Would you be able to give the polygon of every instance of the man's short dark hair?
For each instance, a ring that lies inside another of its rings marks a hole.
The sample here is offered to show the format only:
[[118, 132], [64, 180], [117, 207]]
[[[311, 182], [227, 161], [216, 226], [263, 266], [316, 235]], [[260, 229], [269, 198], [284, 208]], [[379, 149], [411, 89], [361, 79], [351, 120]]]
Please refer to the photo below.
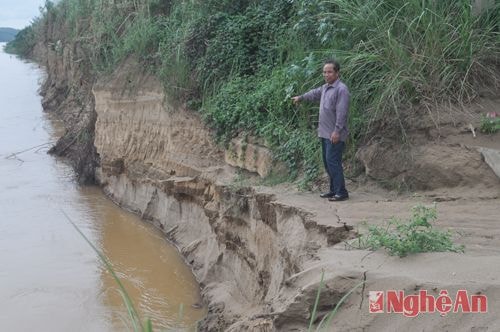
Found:
[[323, 65], [331, 64], [333, 65], [333, 69], [337, 72], [341, 71], [340, 70], [340, 64], [334, 59], [328, 59], [326, 60], [325, 60]]

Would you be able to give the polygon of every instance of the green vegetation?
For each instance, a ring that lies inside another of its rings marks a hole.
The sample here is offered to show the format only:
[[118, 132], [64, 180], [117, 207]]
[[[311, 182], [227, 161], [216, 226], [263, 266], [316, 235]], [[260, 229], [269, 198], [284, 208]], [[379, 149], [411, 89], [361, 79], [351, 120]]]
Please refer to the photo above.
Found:
[[[325, 330], [330, 331], [331, 321], [337, 312], [340, 307], [346, 300], [356, 289], [365, 284], [365, 281], [362, 281], [349, 290], [338, 302], [332, 310], [326, 315], [322, 319], [317, 326], [315, 330], [317, 332]], [[322, 289], [324, 285], [324, 271], [322, 271], [320, 283], [317, 291], [314, 305], [311, 313], [311, 317], [309, 323], [308, 332], [313, 332], [313, 327], [317, 318], [317, 311]]]
[[417, 206], [412, 209], [412, 216], [406, 223], [394, 218], [389, 221], [386, 226], [369, 226], [368, 233], [358, 239], [358, 244], [360, 248], [367, 248], [372, 250], [376, 250], [380, 248], [386, 248], [390, 255], [396, 255], [403, 257], [413, 253], [450, 251], [455, 252], [463, 252], [464, 247], [455, 245], [452, 240], [452, 234], [448, 231], [442, 231], [433, 229], [432, 222], [437, 220], [436, 208], [427, 208], [423, 206]]
[[28, 26], [16, 34], [15, 39], [9, 42], [5, 47], [5, 51], [9, 53], [14, 53], [25, 57], [30, 55], [31, 52], [35, 45], [35, 41], [34, 26]]
[[76, 44], [83, 48], [95, 73], [107, 73], [128, 56], [133, 55], [142, 61], [145, 67], [158, 74], [169, 94], [190, 107], [200, 111], [206, 121], [215, 131], [219, 142], [224, 143], [242, 131], [264, 138], [276, 157], [289, 167], [291, 177], [300, 176], [304, 185], [316, 178], [321, 168], [319, 146], [315, 131], [317, 120], [317, 105], [292, 106], [290, 97], [304, 92], [322, 83], [320, 72], [322, 60], [335, 56], [340, 60], [342, 77], [352, 92], [350, 124], [351, 133], [349, 155], [354, 153], [357, 143], [379, 132], [404, 134], [411, 123], [407, 119], [421, 116], [422, 109], [433, 111], [434, 106], [442, 102], [461, 103], [473, 98], [478, 85], [494, 86], [499, 82], [500, 46], [500, 7], [499, 3], [478, 15], [474, 14], [470, 0], [235, 0], [124, 0], [120, 1], [88, 0], [62, 0], [56, 4], [47, 1], [40, 18], [17, 39], [19, 53], [33, 45], [33, 36], [55, 46], [60, 39], [63, 45]]
[[0, 42], [8, 42], [14, 39], [19, 30], [11, 28], [1, 27], [0, 28]]
[[500, 117], [486, 117], [486, 116], [481, 118], [480, 131], [487, 134], [493, 134], [499, 131], [500, 131]]

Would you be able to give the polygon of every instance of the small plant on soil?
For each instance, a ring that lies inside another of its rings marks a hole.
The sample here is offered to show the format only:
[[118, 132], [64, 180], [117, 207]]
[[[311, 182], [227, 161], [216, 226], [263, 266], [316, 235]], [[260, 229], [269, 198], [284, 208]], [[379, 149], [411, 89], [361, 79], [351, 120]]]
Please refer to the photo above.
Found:
[[480, 131], [487, 134], [493, 134], [499, 131], [500, 131], [500, 115], [497, 115], [497, 113], [493, 112], [485, 116], [481, 119]]
[[448, 231], [437, 230], [433, 228], [433, 223], [435, 223], [437, 218], [436, 208], [428, 208], [420, 205], [412, 208], [412, 215], [408, 221], [402, 221], [396, 218], [392, 218], [385, 226], [369, 226], [367, 234], [362, 236], [358, 239], [359, 247], [374, 250], [385, 247], [390, 255], [396, 255], [403, 257], [413, 253], [432, 252], [442, 252], [446, 251], [457, 252], [464, 252], [464, 246], [454, 244], [452, 238], [452, 233]]

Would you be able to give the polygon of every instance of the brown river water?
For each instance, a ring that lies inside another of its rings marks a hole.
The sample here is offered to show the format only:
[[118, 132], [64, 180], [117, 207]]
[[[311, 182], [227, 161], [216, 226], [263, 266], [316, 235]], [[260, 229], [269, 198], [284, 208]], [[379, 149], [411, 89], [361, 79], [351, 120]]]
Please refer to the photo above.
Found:
[[55, 141], [61, 129], [42, 110], [37, 90], [44, 73], [37, 65], [25, 62], [3, 52], [4, 44], [0, 43], [0, 331], [132, 331], [131, 323], [116, 284], [95, 253], [64, 215], [68, 216], [94, 245], [107, 256], [143, 318], [150, 318], [156, 331], [194, 331], [196, 322], [206, 314], [206, 309], [196, 309], [192, 305], [200, 301], [199, 287], [193, 275], [173, 246], [167, 243], [158, 231], [132, 214], [122, 210], [104, 196], [98, 187], [79, 187], [74, 180], [74, 173], [65, 161], [46, 154], [51, 142]]

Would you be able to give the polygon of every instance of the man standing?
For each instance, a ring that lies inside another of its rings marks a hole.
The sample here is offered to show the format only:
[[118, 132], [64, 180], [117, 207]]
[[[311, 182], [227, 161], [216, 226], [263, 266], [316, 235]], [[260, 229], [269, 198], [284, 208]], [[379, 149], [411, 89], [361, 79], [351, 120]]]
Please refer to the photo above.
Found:
[[323, 162], [330, 179], [330, 191], [319, 195], [323, 198], [327, 198], [331, 201], [342, 201], [348, 199], [349, 195], [345, 187], [345, 183], [342, 164], [342, 155], [348, 135], [347, 121], [350, 96], [347, 86], [339, 79], [339, 73], [340, 67], [338, 62], [334, 60], [328, 60], [324, 62], [323, 71], [323, 76], [326, 83], [320, 87], [312, 90], [300, 96], [292, 97], [293, 102], [298, 105], [302, 100], [320, 102], [319, 114], [318, 135], [321, 141]]

